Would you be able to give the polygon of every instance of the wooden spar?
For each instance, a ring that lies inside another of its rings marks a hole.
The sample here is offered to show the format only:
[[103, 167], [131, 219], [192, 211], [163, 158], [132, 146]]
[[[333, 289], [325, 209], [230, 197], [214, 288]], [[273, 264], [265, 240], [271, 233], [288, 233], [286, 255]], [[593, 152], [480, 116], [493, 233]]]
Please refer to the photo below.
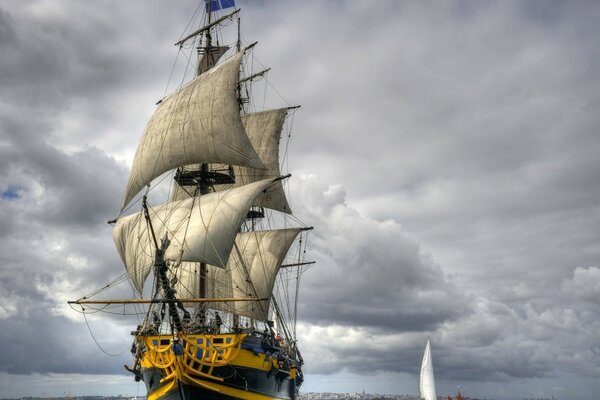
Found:
[[200, 34], [218, 24], [226, 19], [231, 17], [240, 11], [239, 9], [231, 13], [220, 18], [197, 30], [175, 44], [180, 46], [184, 43], [191, 38]]
[[269, 68], [259, 72], [252, 75], [239, 80], [239, 83], [243, 83], [247, 81], [263, 75], [267, 72], [270, 71], [271, 68]]
[[191, 299], [149, 299], [109, 300], [84, 300], [68, 301], [68, 304], [150, 304], [171, 303], [175, 303], [179, 302], [184, 303], [193, 303], [216, 302], [228, 302], [261, 301], [270, 300], [267, 298], [193, 298]]
[[316, 261], [313, 261], [309, 262], [302, 262], [289, 264], [285, 264], [280, 266], [281, 268], [285, 268], [297, 266], [311, 265], [315, 263], [316, 263]]
[[[311, 265], [317, 262], [315, 261], [312, 261], [308, 262], [301, 262], [288, 264], [284, 264], [280, 266], [280, 268], [284, 268], [298, 266]], [[306, 231], [314, 229], [312, 226], [310, 227], [305, 227], [301, 229], [304, 231]], [[297, 108], [301, 106], [297, 106], [295, 107], [289, 107], [290, 109], [293, 108]]]
[[288, 173], [287, 175], [283, 175], [273, 179], [273, 182], [275, 182], [286, 179], [290, 178], [292, 175]]
[[244, 48], [244, 50], [245, 52], [251, 49], [257, 44], [258, 44], [258, 41], [257, 41], [253, 43]]

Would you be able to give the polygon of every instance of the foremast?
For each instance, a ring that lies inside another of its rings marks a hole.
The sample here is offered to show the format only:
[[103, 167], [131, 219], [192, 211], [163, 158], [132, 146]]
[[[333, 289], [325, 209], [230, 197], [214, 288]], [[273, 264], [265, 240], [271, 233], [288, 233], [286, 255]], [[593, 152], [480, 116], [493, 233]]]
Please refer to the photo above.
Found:
[[144, 196], [142, 205], [146, 222], [151, 233], [155, 248], [155, 255], [154, 268], [157, 279], [157, 284], [155, 290], [157, 296], [161, 289], [164, 294], [164, 299], [167, 301], [170, 319], [175, 330], [178, 333], [183, 331], [183, 326], [177, 308], [179, 308], [186, 312], [182, 304], [177, 301], [174, 290], [170, 284], [167, 274], [168, 270], [167, 264], [164, 258], [164, 253], [170, 242], [166, 235], [161, 241], [161, 245], [159, 246], [148, 210], [147, 201], [147, 197]]

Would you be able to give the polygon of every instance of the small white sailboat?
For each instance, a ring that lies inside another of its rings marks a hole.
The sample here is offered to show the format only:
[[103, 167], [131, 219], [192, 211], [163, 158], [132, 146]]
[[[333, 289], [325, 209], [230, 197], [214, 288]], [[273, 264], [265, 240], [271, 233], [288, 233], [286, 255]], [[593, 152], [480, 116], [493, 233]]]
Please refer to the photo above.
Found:
[[425, 349], [422, 361], [420, 375], [420, 398], [423, 400], [436, 400], [435, 382], [431, 352], [430, 342], [428, 339]]

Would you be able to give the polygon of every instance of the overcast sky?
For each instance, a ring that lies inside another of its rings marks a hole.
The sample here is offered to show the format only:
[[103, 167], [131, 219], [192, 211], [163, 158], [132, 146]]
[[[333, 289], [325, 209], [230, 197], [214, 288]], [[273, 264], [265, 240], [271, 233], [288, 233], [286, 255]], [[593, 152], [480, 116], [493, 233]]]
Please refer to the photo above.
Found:
[[[268, 79], [291, 105], [302, 104], [295, 117], [289, 152], [291, 205], [302, 222], [316, 227], [310, 238], [309, 257], [318, 263], [304, 276], [298, 328], [307, 376], [304, 391], [357, 391], [417, 394], [420, 361], [427, 338], [431, 339], [438, 394], [454, 394], [457, 384], [466, 395], [500, 399], [546, 397], [593, 400], [600, 394], [600, 29], [600, 3], [593, 1], [235, 1], [242, 9], [243, 39], [260, 42], [254, 56], [271, 71]], [[197, 1], [0, 1], [0, 298], [0, 341], [0, 397], [74, 394], [145, 393], [121, 367], [130, 361], [131, 325], [115, 317], [81, 316], [65, 303], [109, 282], [123, 272], [106, 221], [117, 216], [131, 159], [143, 128], [165, 90], [178, 51], [175, 46], [197, 5]]]

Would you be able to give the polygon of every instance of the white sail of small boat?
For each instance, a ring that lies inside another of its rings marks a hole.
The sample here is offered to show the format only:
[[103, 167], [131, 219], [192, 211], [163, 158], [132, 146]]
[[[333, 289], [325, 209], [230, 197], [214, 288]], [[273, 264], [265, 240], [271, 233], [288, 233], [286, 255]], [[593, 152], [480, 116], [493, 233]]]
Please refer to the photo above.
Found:
[[428, 339], [423, 356], [421, 367], [420, 376], [420, 398], [424, 400], [436, 400], [435, 382], [431, 352], [430, 342]]

